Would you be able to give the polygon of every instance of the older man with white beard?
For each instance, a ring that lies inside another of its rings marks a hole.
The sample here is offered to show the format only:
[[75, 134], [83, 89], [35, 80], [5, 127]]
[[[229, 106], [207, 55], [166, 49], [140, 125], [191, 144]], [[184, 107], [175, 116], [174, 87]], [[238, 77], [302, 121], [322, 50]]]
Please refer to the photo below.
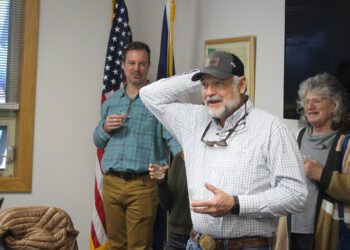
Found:
[[[161, 80], [140, 89], [140, 96], [144, 104], [179, 141], [184, 151], [193, 229], [192, 238], [188, 244], [188, 249], [195, 249], [197, 243], [207, 250], [209, 245], [218, 249], [269, 249], [277, 224], [279, 216], [303, 211], [307, 197], [307, 191], [304, 174], [302, 169], [303, 163], [293, 134], [279, 119], [261, 110], [257, 109], [245, 93], [247, 88], [243, 64], [237, 56], [226, 52], [213, 52], [206, 60], [203, 68], [181, 75]], [[201, 91], [205, 106], [178, 102], [184, 94]]]

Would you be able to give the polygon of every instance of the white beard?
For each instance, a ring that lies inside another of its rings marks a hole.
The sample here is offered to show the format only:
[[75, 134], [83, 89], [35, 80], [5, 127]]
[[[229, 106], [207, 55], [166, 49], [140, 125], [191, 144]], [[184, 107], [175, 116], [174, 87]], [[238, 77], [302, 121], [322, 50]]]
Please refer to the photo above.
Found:
[[[233, 110], [236, 110], [241, 102], [241, 97], [238, 92], [238, 91], [239, 90], [235, 91], [235, 95], [234, 100], [226, 101], [228, 100], [221, 100], [223, 99], [217, 96], [210, 97], [207, 98], [205, 103], [209, 114], [210, 114], [211, 117], [220, 119], [223, 118], [227, 117], [231, 114]], [[216, 108], [215, 109], [208, 106], [208, 101], [210, 101], [211, 100], [219, 100], [222, 102], [221, 103], [220, 107]]]

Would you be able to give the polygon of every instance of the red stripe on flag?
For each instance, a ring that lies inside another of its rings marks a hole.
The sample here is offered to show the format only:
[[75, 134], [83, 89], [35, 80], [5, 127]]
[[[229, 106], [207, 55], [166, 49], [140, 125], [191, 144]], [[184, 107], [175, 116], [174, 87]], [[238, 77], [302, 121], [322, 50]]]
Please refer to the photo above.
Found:
[[100, 246], [100, 242], [98, 241], [96, 233], [94, 227], [93, 223], [91, 223], [91, 238], [93, 245], [93, 247], [94, 249]]
[[[101, 166], [101, 164], [102, 158], [104, 153], [104, 149], [97, 149], [97, 154], [99, 165], [100, 166]], [[101, 167], [100, 168], [101, 172], [103, 172], [101, 168]]]
[[102, 105], [107, 98], [106, 95], [103, 94], [101, 97], [101, 103]]
[[[97, 211], [104, 211], [103, 201], [100, 193], [98, 189], [95, 189], [95, 204]], [[106, 231], [106, 224], [105, 213], [98, 213], [98, 215], [105, 231]], [[95, 176], [95, 184], [97, 187], [97, 181]]]

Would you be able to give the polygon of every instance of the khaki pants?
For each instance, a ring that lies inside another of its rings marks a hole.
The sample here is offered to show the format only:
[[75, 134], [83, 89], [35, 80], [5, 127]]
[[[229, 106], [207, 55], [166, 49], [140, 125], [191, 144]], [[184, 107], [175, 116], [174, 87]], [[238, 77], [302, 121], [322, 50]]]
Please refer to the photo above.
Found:
[[157, 207], [155, 184], [148, 175], [146, 175], [134, 180], [130, 180], [126, 181], [118, 177], [108, 175], [103, 176], [103, 199], [104, 209], [106, 217], [107, 233], [109, 245], [111, 250], [128, 249], [139, 250], [150, 249], [152, 246], [153, 226]]

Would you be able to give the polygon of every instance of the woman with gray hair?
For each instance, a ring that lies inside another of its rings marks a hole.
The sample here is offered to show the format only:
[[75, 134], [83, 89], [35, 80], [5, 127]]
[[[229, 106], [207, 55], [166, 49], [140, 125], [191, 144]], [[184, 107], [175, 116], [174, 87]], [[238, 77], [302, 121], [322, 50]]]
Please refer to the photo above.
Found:
[[309, 192], [307, 209], [301, 213], [291, 215], [290, 226], [290, 241], [292, 250], [306, 249], [329, 250], [350, 249], [350, 153], [347, 133], [349, 128], [350, 120], [348, 99], [342, 86], [336, 78], [327, 73], [323, 73], [307, 79], [301, 83], [298, 92], [299, 98], [297, 102], [302, 117], [306, 120], [307, 126], [300, 131], [298, 137], [298, 143], [304, 159], [304, 169], [307, 180]]

